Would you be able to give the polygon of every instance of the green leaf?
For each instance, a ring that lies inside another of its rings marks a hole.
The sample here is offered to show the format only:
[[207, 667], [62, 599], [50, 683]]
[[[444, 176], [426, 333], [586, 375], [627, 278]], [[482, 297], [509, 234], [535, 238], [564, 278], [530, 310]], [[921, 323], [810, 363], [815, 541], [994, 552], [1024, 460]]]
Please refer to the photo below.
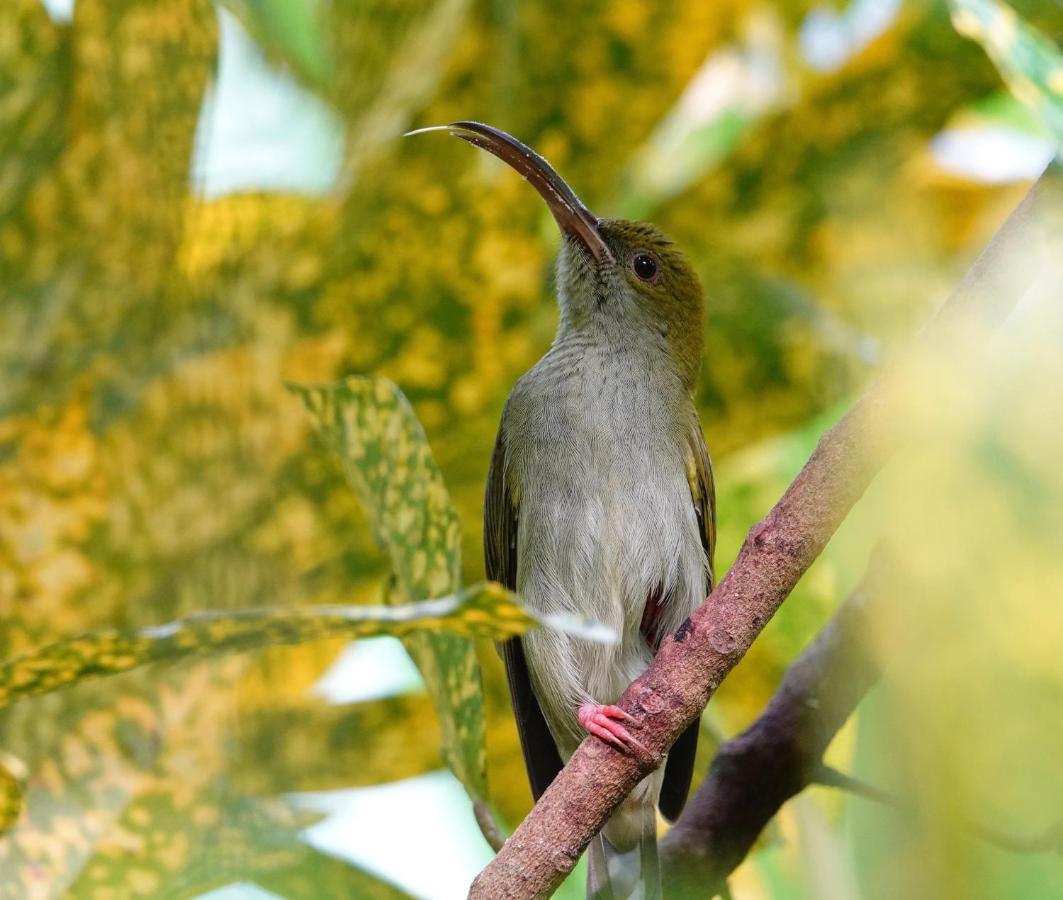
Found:
[[[395, 592], [400, 598], [431, 597], [455, 591], [461, 584], [460, 523], [419, 421], [399, 387], [384, 379], [358, 376], [329, 386], [311, 387], [291, 386], [303, 401], [319, 434], [341, 460], [346, 477], [365, 507], [379, 542], [388, 551], [395, 576]], [[475, 801], [487, 801], [484, 705], [480, 670], [472, 639], [448, 634], [425, 634], [403, 641], [421, 672], [441, 722], [444, 759]]]
[[323, 11], [316, 0], [223, 0], [223, 5], [237, 17], [266, 53], [290, 66], [300, 78], [312, 88], [323, 91], [329, 84], [333, 74], [333, 68], [327, 45]]
[[399, 586], [412, 597], [432, 598], [456, 591], [460, 583], [460, 523], [418, 419], [399, 388], [384, 378], [357, 376], [332, 385], [316, 387], [290, 386], [293, 391], [302, 399], [319, 434], [340, 459], [347, 478], [366, 510], [379, 543], [388, 551]]
[[453, 633], [444, 636], [464, 646], [474, 637], [500, 639], [518, 634], [540, 623], [572, 631], [593, 640], [609, 636], [600, 628], [571, 619], [537, 617], [521, 607], [512, 593], [488, 581], [443, 598], [398, 606], [331, 606], [205, 611], [162, 625], [126, 630], [104, 629], [53, 643], [0, 665], [0, 707], [92, 678], [120, 673], [152, 663], [279, 645], [290, 645], [335, 636], [360, 637], [389, 634], [407, 638], [415, 631], [430, 631], [434, 642], [439, 640], [441, 629]]
[[1007, 5], [996, 0], [949, 0], [954, 25], [959, 32], [981, 44], [995, 64], [1013, 94], [1032, 109], [1051, 132], [1058, 146], [1063, 149], [1063, 54], [1042, 34], [1023, 20]]
[[274, 868], [269, 873], [255, 874], [255, 883], [283, 897], [312, 897], [316, 900], [346, 900], [353, 897], [359, 900], [407, 900], [407, 893], [362, 869], [356, 867], [350, 863], [319, 852], [305, 845], [300, 845], [299, 858], [290, 865]]
[[[102, 841], [63, 895], [73, 900], [112, 896], [154, 896], [184, 900], [236, 881], [251, 881], [304, 861], [310, 849], [298, 839], [301, 831], [322, 817], [300, 809], [283, 798], [257, 798], [227, 794], [225, 780], [221, 778], [200, 795], [192, 795], [187, 805], [180, 802], [185, 798], [158, 784], [139, 793], [116, 819], [115, 829], [128, 843]], [[158, 849], [149, 856], [137, 851], [146, 845]], [[348, 866], [351, 876], [362, 874]]]
[[[285, 792], [317, 792], [371, 786], [416, 777], [439, 769], [443, 765], [431, 701], [423, 691], [340, 704], [319, 700], [307, 709], [305, 698], [259, 710], [241, 722], [239, 741], [233, 741], [233, 768], [236, 772], [235, 789], [243, 793], [266, 796], [282, 785]], [[277, 742], [277, 735], [305, 730], [307, 722], [313, 722], [313, 739]], [[424, 740], [409, 740], [415, 729]], [[262, 759], [269, 759], [268, 770], [259, 764]]]
[[994, 126], [1044, 139], [1050, 139], [1051, 135], [1044, 123], [1029, 107], [1022, 103], [1009, 91], [1003, 88], [977, 99], [958, 111], [956, 118], [965, 121], [972, 121], [976, 124]]
[[[104, 845], [82, 866], [64, 896], [74, 899], [107, 896], [155, 896], [183, 900], [235, 882], [252, 882], [287, 897], [355, 897], [367, 900], [398, 900], [406, 895], [392, 885], [347, 862], [327, 856], [304, 843], [300, 836], [306, 827], [320, 820], [322, 815], [294, 806], [287, 798], [246, 796], [235, 792], [225, 778], [210, 781], [201, 792], [176, 794], [165, 785], [156, 783], [138, 794], [116, 819], [115, 828], [126, 840]], [[157, 849], [149, 855], [137, 851], [146, 845]]]

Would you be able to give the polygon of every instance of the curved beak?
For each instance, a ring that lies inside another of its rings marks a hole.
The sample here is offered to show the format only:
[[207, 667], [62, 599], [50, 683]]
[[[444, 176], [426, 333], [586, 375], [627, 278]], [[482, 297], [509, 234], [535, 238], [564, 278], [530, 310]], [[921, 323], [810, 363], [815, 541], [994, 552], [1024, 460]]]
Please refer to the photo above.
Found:
[[409, 132], [410, 135], [436, 131], [445, 131], [490, 152], [514, 169], [533, 185], [545, 201], [562, 231], [578, 238], [598, 264], [614, 261], [611, 251], [601, 236], [598, 220], [583, 204], [575, 193], [544, 158], [512, 136], [492, 126], [470, 121], [460, 121], [445, 125], [428, 127]]

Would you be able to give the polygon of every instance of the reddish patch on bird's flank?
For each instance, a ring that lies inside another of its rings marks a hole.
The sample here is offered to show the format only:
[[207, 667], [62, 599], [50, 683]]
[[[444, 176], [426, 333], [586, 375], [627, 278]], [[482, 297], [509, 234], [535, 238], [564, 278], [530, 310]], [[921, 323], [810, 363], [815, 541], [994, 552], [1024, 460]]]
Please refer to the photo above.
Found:
[[659, 631], [660, 620], [662, 616], [665, 603], [662, 586], [658, 586], [647, 600], [641, 622], [640, 631], [649, 645], [656, 650], [659, 646], [661, 638]]

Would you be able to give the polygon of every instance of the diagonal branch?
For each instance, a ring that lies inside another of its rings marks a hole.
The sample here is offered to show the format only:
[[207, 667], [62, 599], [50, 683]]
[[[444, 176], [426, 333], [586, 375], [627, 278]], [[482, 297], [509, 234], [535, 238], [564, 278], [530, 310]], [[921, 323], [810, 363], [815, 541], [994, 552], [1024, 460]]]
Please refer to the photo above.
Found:
[[661, 843], [661, 857], [670, 896], [711, 896], [720, 891], [728, 874], [742, 861], [765, 826], [785, 802], [816, 780], [827, 745], [880, 675], [879, 660], [869, 644], [870, 627], [886, 593], [882, 583], [891, 566], [886, 553], [877, 549], [864, 579], [810, 645], [787, 670], [781, 684], [761, 714], [746, 731], [721, 746], [704, 781], [690, 799], [682, 816]]
[[470, 898], [547, 897], [573, 867], [586, 846], [631, 789], [662, 762], [669, 747], [687, 725], [698, 714], [820, 552], [896, 446], [911, 432], [916, 416], [907, 399], [917, 383], [921, 402], [943, 403], [951, 386], [919, 378], [926, 361], [960, 353], [974, 334], [986, 335], [1004, 319], [1036, 276], [1040, 261], [1049, 250], [1047, 235], [1063, 202], [1063, 177], [1055, 165], [1034, 186], [917, 341], [909, 355], [888, 371], [820, 442], [813, 455], [775, 507], [750, 531], [732, 568], [706, 600], [662, 647], [651, 666], [626, 690], [619, 703], [633, 718], [646, 753], [638, 757], [624, 754], [593, 738], [585, 740], [522, 824], [472, 884]]

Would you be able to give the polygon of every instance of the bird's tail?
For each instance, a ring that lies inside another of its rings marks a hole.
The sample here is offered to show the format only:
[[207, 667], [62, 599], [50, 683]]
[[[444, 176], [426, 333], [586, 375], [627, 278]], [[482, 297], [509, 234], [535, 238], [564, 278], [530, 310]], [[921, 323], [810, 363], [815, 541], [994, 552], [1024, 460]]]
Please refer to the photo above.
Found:
[[589, 866], [587, 896], [588, 900], [661, 900], [661, 879], [657, 846], [657, 828], [655, 806], [650, 797], [629, 797], [590, 844], [588, 848]]

